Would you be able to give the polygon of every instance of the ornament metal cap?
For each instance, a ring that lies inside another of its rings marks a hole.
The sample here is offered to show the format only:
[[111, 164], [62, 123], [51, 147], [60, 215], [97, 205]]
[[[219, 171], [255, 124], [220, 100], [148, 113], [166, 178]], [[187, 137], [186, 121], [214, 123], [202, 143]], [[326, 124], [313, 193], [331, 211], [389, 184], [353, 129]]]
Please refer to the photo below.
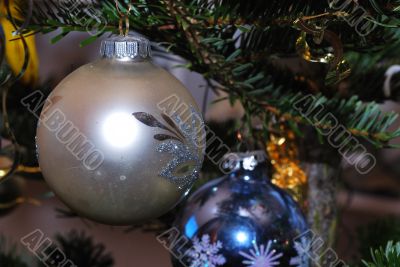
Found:
[[242, 167], [246, 170], [254, 170], [256, 166], [266, 161], [267, 157], [266, 152], [262, 150], [259, 150], [255, 151], [251, 151], [243, 153], [229, 153], [223, 156], [222, 167], [226, 173], [232, 172], [237, 170], [241, 168]]
[[142, 61], [151, 58], [151, 46], [149, 40], [145, 38], [137, 36], [118, 36], [107, 39], [102, 42], [101, 46], [100, 55], [104, 58], [116, 59], [126, 61]]

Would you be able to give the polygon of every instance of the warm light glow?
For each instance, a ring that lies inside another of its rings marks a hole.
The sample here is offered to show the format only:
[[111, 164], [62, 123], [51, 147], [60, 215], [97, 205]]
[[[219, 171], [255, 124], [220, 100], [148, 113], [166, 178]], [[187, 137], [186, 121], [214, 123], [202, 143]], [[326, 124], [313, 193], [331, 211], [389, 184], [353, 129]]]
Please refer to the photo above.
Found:
[[119, 148], [123, 148], [128, 146], [133, 143], [136, 133], [136, 123], [134, 117], [128, 113], [121, 112], [117, 112], [110, 115], [106, 118], [103, 127], [103, 134], [107, 142], [114, 147]]

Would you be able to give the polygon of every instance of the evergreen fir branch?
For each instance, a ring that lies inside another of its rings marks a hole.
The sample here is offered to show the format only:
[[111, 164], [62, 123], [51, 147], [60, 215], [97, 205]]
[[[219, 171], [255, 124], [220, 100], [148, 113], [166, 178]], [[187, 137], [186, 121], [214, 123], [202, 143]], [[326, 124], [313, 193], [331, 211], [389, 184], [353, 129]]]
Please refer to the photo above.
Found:
[[5, 237], [1, 236], [0, 237], [0, 262], [1, 266], [24, 267], [28, 267], [28, 266], [17, 253], [17, 248], [16, 246], [12, 246], [8, 248], [6, 245], [6, 241]]
[[[372, 33], [361, 43], [362, 37], [358, 36], [353, 28], [348, 26], [343, 18], [330, 14], [331, 10], [327, 2], [310, 0], [306, 3], [295, 1], [261, 1], [253, 2], [241, 0], [227, 1], [208, 1], [204, 0], [190, 1], [179, 0], [149, 1], [134, 1], [134, 7], [129, 19], [133, 28], [156, 42], [162, 42], [168, 50], [190, 61], [189, 69], [204, 75], [207, 79], [215, 81], [219, 88], [227, 92], [232, 101], [239, 100], [248, 112], [259, 113], [266, 119], [272, 114], [295, 123], [310, 124], [322, 128], [330, 127], [301, 117], [293, 108], [294, 101], [300, 97], [310, 93], [310, 88], [306, 81], [285, 70], [276, 67], [273, 63], [277, 58], [295, 54], [295, 41], [300, 33], [292, 24], [295, 18], [307, 16], [327, 21], [331, 27], [341, 33], [344, 46], [362, 58], [372, 51], [382, 51], [382, 36], [386, 36], [384, 42], [398, 39], [398, 30], [382, 27]], [[381, 114], [377, 104], [373, 103], [366, 105], [362, 103], [358, 97], [345, 98], [337, 96], [329, 97], [319, 94], [316, 99], [326, 107], [325, 113], [332, 112], [346, 128], [356, 136], [363, 137], [378, 146], [384, 146], [390, 139], [399, 135], [399, 131], [387, 132], [388, 127], [394, 122], [395, 115], [391, 113]], [[62, 32], [55, 40], [59, 40], [71, 31], [86, 30], [78, 21], [74, 14], [57, 6], [54, 0], [36, 5], [30, 29], [40, 32], [46, 32], [61, 28]], [[388, 18], [396, 23], [398, 13], [396, 9], [398, 5], [397, 1], [387, 1], [381, 7], [369, 1], [360, 1], [379, 22], [389, 23]], [[113, 0], [107, 0], [95, 5], [107, 18], [108, 24], [104, 31], [116, 32], [119, 19]], [[326, 13], [336, 19], [326, 20], [325, 15], [318, 15]], [[361, 77], [362, 73], [355, 71], [354, 80]], [[378, 61], [378, 56], [368, 58], [370, 62]], [[347, 25], [343, 32], [339, 30], [342, 25]], [[93, 37], [88, 41], [92, 41], [97, 37]], [[317, 92], [325, 90], [318, 88]]]
[[[236, 25], [243, 27], [247, 25], [251, 25], [260, 29], [264, 30], [275, 25], [282, 26], [290, 28], [295, 20], [300, 17], [305, 17], [323, 13], [332, 14], [341, 13], [339, 12], [329, 12], [329, 7], [328, 2], [315, 1], [310, 1], [306, 4], [302, 2], [290, 1], [260, 1], [255, 3], [247, 1], [175, 1], [175, 5], [183, 8], [187, 10], [186, 14], [191, 18], [190, 24], [195, 24], [198, 22], [207, 22], [207, 27], [224, 28]], [[158, 30], [157, 27], [175, 26], [176, 19], [169, 12], [168, 1], [136, 1], [134, 11], [130, 18], [131, 25], [141, 31], [153, 30]], [[61, 7], [53, 0], [44, 2], [40, 1], [34, 1], [34, 11], [31, 26], [36, 29], [41, 28], [47, 31], [61, 25], [68, 26], [83, 30], [87, 28], [81, 25], [81, 18], [66, 8]], [[107, 0], [95, 5], [106, 16], [108, 23], [106, 31], [115, 31], [119, 22], [119, 18], [115, 9], [115, 5], [113, 0]], [[328, 24], [341, 22], [337, 27], [342, 27], [347, 25], [343, 19], [337, 18], [328, 21]], [[374, 34], [368, 35], [376, 37], [375, 41], [380, 40], [382, 36], [381, 31]], [[356, 30], [348, 26], [345, 32], [351, 33], [356, 37]], [[85, 3], [81, 3], [78, 9], [85, 10]], [[355, 42], [353, 38], [349, 43], [356, 44], [361, 42]], [[370, 47], [372, 42], [368, 42]]]
[[[358, 240], [359, 253], [362, 258], [366, 259], [370, 258], [371, 247], [377, 248], [383, 246], [387, 244], [387, 240], [400, 240], [400, 219], [393, 217], [388, 218], [380, 219], [366, 225], [361, 226], [358, 230], [357, 240]], [[375, 231], [371, 231], [372, 228]]]
[[[396, 112], [382, 113], [376, 103], [365, 104], [356, 97], [348, 99], [333, 98], [329, 99], [321, 95], [317, 95], [315, 103], [307, 106], [307, 110], [319, 110], [317, 118], [313, 116], [305, 117], [292, 109], [295, 103], [305, 96], [301, 94], [295, 94], [272, 100], [277, 103], [273, 106], [265, 102], [257, 102], [265, 107], [267, 111], [272, 113], [284, 121], [291, 121], [299, 124], [312, 125], [317, 129], [333, 131], [337, 126], [321, 121], [327, 114], [331, 114], [340, 121], [338, 122], [346, 127], [348, 131], [355, 137], [359, 137], [368, 141], [378, 147], [392, 147], [387, 143], [400, 135], [399, 130], [392, 132], [387, 132], [387, 128], [394, 123], [398, 116]], [[351, 114], [360, 114], [360, 116], [349, 117], [346, 110], [351, 112]], [[320, 112], [319, 104], [325, 107]]]
[[384, 250], [381, 246], [379, 249], [375, 249], [375, 250], [371, 248], [371, 252], [372, 262], [368, 262], [364, 260], [363, 259], [363, 264], [367, 267], [399, 267], [400, 265], [400, 242], [394, 243], [393, 241], [389, 241], [387, 244], [385, 249]]
[[348, 94], [353, 95], [355, 94], [359, 96], [362, 101], [371, 101], [382, 102], [389, 99], [397, 101], [399, 98], [400, 87], [393, 82], [393, 86], [391, 88], [391, 95], [389, 96], [384, 95], [383, 86], [385, 79], [385, 74], [388, 68], [394, 65], [399, 65], [399, 59], [398, 52], [400, 48], [400, 32], [397, 28], [396, 30], [391, 30], [392, 34], [395, 36], [394, 41], [387, 42], [380, 50], [374, 51], [367, 51], [358, 53], [352, 52], [346, 53], [345, 57], [352, 67], [352, 72], [348, 80]]
[[[114, 261], [110, 253], [106, 252], [105, 248], [103, 244], [95, 244], [92, 238], [88, 236], [83, 232], [72, 231], [65, 235], [58, 234], [56, 237], [57, 242], [60, 247], [60, 250], [65, 254], [66, 258], [72, 261], [77, 266], [104, 267], [110, 267], [114, 266]], [[43, 266], [43, 263], [38, 265]]]

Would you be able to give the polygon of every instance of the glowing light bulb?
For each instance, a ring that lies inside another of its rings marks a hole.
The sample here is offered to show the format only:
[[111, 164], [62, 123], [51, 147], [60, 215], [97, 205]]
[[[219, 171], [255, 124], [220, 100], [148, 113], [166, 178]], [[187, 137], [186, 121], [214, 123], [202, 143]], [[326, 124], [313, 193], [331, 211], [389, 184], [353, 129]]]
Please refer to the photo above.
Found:
[[122, 148], [127, 147], [132, 144], [135, 138], [136, 130], [136, 123], [134, 118], [128, 113], [120, 112], [116, 112], [118, 113], [113, 113], [106, 118], [103, 125], [103, 133], [104, 137], [108, 143], [112, 146], [116, 148]]

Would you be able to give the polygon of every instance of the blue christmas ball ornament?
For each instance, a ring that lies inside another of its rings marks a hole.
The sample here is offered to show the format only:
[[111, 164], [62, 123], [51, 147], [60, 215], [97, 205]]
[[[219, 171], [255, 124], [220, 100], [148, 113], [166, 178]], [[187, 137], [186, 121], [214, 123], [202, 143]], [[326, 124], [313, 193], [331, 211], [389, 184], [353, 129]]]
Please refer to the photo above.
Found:
[[172, 247], [173, 261], [174, 267], [217, 267], [221, 266], [238, 267], [249, 266], [253, 267], [292, 266], [305, 267], [309, 266], [309, 253], [310, 248], [306, 221], [296, 202], [285, 192], [271, 183], [269, 179], [265, 153], [261, 150], [247, 153], [237, 153], [226, 155], [225, 166], [229, 167], [232, 171], [225, 176], [206, 184], [192, 195], [175, 223], [175, 227], [184, 238], [180, 238], [180, 245]]

